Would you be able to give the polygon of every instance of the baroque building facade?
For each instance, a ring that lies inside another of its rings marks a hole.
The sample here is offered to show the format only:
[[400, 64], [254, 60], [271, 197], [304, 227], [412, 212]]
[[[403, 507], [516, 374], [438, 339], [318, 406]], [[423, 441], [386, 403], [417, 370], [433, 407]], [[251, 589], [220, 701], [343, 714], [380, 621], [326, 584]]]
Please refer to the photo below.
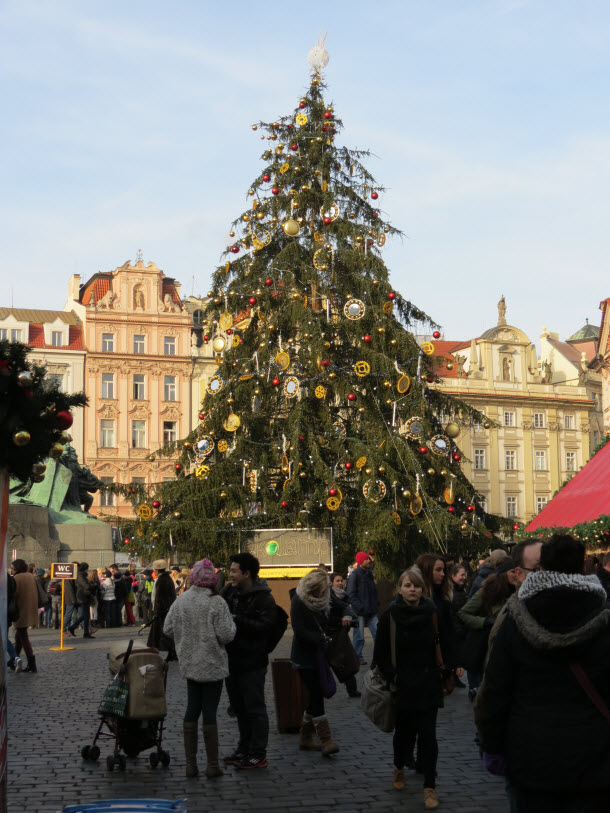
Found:
[[457, 441], [465, 454], [464, 472], [483, 499], [484, 510], [512, 518], [517, 522], [528, 522], [549, 502], [556, 490], [587, 462], [593, 450], [592, 430], [601, 427], [601, 376], [589, 367], [589, 362], [581, 366], [581, 349], [559, 342], [557, 336], [545, 330], [541, 339], [542, 355], [538, 360], [536, 348], [524, 332], [506, 322], [506, 307], [503, 297], [499, 304], [498, 324], [476, 338], [461, 342], [435, 341], [435, 354], [439, 359], [438, 375], [442, 378], [434, 386], [460, 398], [480, 411], [487, 418], [479, 423], [460, 420], [460, 416], [442, 416], [447, 420], [456, 418], [462, 429]]

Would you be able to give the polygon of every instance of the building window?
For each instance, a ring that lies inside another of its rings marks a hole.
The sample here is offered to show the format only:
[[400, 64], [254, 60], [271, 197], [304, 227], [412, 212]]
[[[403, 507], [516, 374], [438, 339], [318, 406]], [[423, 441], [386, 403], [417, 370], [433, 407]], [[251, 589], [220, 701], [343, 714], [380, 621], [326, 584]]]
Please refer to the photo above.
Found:
[[132, 420], [132, 447], [136, 449], [142, 449], [146, 448], [146, 422], [143, 420]]
[[176, 355], [176, 339], [173, 337], [169, 337], [165, 336], [164, 339], [164, 355]]
[[512, 471], [517, 469], [517, 465], [516, 456], [517, 455], [516, 450], [505, 450], [505, 469], [508, 471]]
[[46, 374], [45, 379], [48, 387], [56, 387], [61, 390], [63, 386], [63, 382], [64, 376], [61, 374]]
[[535, 471], [543, 471], [547, 470], [547, 465], [546, 450], [535, 450]]
[[169, 443], [177, 441], [177, 422], [173, 421], [163, 421], [163, 440], [165, 444]]
[[575, 430], [575, 419], [574, 415], [570, 414], [566, 414], [564, 417], [564, 429], [569, 430]]
[[0, 328], [0, 340], [8, 340], [8, 330], [5, 328]]
[[545, 428], [545, 413], [539, 412], [535, 412], [533, 415], [533, 422], [534, 428]]
[[[100, 499], [100, 504], [102, 507], [107, 506], [114, 506], [114, 494], [111, 492], [101, 492]], [[114, 481], [112, 477], [101, 477], [100, 480], [105, 485], [112, 485]]]
[[114, 352], [114, 334], [108, 333], [102, 333], [102, 352]]
[[538, 514], [547, 504], [548, 502], [548, 497], [546, 496], [537, 496], [536, 499], [536, 504]]
[[22, 340], [22, 330], [20, 329], [11, 329], [10, 334], [11, 332], [11, 342], [21, 342]]
[[133, 340], [133, 354], [141, 354], [145, 353], [145, 335], [134, 335]]
[[515, 418], [515, 413], [512, 411], [504, 411], [504, 427], [513, 427], [516, 425]]
[[59, 347], [63, 346], [63, 333], [60, 331], [52, 331], [51, 338], [51, 343], [53, 347]]
[[484, 470], [486, 467], [486, 450], [483, 448], [475, 448], [474, 451], [474, 466], [475, 470]]
[[506, 496], [506, 516], [510, 518], [517, 517], [517, 496]]
[[576, 451], [566, 451], [566, 470], [570, 472], [576, 471]]
[[133, 400], [145, 400], [145, 378], [144, 374], [133, 374]]
[[115, 444], [114, 435], [114, 421], [102, 419], [100, 424], [101, 446], [103, 448], [113, 448]]
[[110, 373], [102, 373], [102, 398], [107, 399], [114, 399], [114, 374]]
[[164, 378], [164, 401], [176, 401], [176, 376], [169, 376], [165, 375]]
[[194, 325], [199, 326], [203, 325], [204, 317], [204, 313], [202, 309], [198, 309], [193, 312], [193, 321]]
[[145, 485], [146, 483], [146, 478], [144, 477], [133, 477], [131, 480], [131, 484], [134, 485]]

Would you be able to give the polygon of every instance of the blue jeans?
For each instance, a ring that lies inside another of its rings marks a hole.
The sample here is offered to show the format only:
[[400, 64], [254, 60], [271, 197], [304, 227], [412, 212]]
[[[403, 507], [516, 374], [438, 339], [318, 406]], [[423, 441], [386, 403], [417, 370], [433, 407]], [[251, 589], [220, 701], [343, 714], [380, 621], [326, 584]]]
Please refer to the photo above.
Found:
[[6, 641], [5, 640], [6, 645], [6, 650], [9, 656], [10, 661], [14, 659], [17, 655], [13, 644], [9, 637], [8, 630], [7, 628]]
[[76, 620], [70, 625], [70, 629], [75, 630], [82, 622], [83, 626], [84, 634], [87, 635], [89, 634], [89, 622], [90, 620], [89, 605], [81, 604], [78, 608], [78, 614]]
[[361, 660], [364, 644], [364, 633], [365, 627], [368, 627], [372, 635], [373, 641], [375, 641], [378, 623], [378, 619], [376, 615], [367, 617], [363, 616], [358, 616], [358, 627], [355, 627], [353, 631], [353, 645], [357, 656]]
[[71, 626], [74, 614], [75, 608], [75, 604], [68, 604], [70, 605], [65, 605], [63, 622], [63, 626], [64, 630]]

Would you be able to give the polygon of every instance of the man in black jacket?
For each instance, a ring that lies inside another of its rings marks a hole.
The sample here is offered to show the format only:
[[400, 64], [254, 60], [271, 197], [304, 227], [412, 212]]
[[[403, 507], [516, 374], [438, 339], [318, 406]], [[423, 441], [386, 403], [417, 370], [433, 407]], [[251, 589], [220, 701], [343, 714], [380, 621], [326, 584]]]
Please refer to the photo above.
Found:
[[229, 676], [225, 682], [231, 706], [237, 717], [239, 729], [239, 742], [234, 752], [225, 758], [225, 764], [232, 764], [241, 769], [267, 768], [268, 764], [266, 757], [269, 724], [264, 695], [264, 687], [268, 661], [268, 639], [273, 627], [275, 602], [265, 581], [258, 578], [259, 560], [250, 553], [242, 553], [231, 556], [230, 581], [221, 592], [231, 611], [237, 630], [234, 640], [226, 646], [229, 662]]
[[362, 655], [364, 644], [364, 628], [368, 627], [375, 641], [378, 620], [377, 615], [379, 604], [378, 593], [372, 570], [372, 561], [369, 555], [363, 552], [357, 552], [355, 559], [357, 566], [349, 576], [346, 589], [349, 603], [357, 615], [358, 625], [353, 631], [353, 645], [361, 665], [366, 663]]
[[69, 633], [74, 637], [76, 628], [82, 623], [84, 631], [84, 638], [94, 638], [89, 629], [90, 615], [91, 591], [91, 584], [88, 580], [88, 563], [83, 562], [78, 565], [76, 583], [76, 602], [78, 606], [78, 616], [72, 622], [68, 628]]

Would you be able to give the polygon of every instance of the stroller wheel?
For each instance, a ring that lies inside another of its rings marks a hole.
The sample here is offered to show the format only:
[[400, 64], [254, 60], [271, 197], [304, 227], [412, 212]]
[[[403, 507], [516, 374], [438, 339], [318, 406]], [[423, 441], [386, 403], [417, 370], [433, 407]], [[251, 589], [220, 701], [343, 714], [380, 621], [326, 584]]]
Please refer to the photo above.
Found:
[[158, 765], [159, 761], [159, 756], [156, 752], [152, 752], [149, 757], [149, 760], [151, 768], [155, 769]]
[[165, 751], [161, 751], [159, 754], [159, 758], [161, 763], [163, 767], [168, 767], [170, 763], [170, 755], [169, 753]]
[[111, 755], [106, 758], [106, 766], [108, 771], [111, 772], [113, 771], [115, 762], [114, 758], [115, 757]]
[[89, 745], [85, 745], [81, 750], [81, 755], [82, 759], [86, 761], [90, 759], [91, 755], [90, 754], [90, 750], [91, 750]]
[[99, 759], [100, 754], [100, 750], [98, 746], [94, 745], [95, 746], [91, 746], [89, 750], [88, 759], [95, 762]]

